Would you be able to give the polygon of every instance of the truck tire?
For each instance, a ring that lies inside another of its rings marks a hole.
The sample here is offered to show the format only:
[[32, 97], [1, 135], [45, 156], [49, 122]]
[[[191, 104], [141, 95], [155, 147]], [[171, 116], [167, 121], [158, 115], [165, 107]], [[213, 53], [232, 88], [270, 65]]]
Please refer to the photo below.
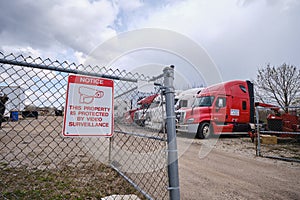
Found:
[[212, 131], [211, 128], [210, 123], [206, 122], [202, 122], [204, 123], [200, 123], [198, 127], [196, 137], [200, 139], [206, 139], [210, 137]]

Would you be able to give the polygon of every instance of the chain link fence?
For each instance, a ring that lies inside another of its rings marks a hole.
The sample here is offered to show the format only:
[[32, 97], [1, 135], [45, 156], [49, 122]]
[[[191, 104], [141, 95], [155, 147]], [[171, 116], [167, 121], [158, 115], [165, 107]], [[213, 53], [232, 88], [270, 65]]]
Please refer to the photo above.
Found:
[[[163, 82], [163, 76], [149, 77], [139, 74], [134, 74], [124, 71], [107, 69], [103, 67], [78, 65], [46, 59], [18, 56], [12, 54], [6, 55], [0, 52], [0, 66], [1, 80], [0, 84], [1, 112], [0, 147], [0, 199], [168, 199], [170, 187], [168, 175], [168, 155], [167, 135], [163, 129], [166, 125], [165, 103], [161, 103], [157, 110], [150, 109], [151, 101], [141, 105], [141, 99], [151, 95], [161, 96], [160, 102], [165, 100], [161, 97]], [[112, 137], [63, 137], [62, 131], [67, 85], [68, 74], [79, 74], [114, 79], [114, 132]], [[159, 116], [161, 127], [135, 123], [134, 112], [140, 112], [149, 113], [153, 116]], [[138, 87], [139, 80], [156, 82], [156, 86], [153, 93], [139, 92]]]
[[257, 107], [256, 109], [257, 125], [256, 152], [257, 155], [270, 158], [283, 160], [288, 161], [300, 162], [300, 107], [292, 107], [288, 108], [289, 112], [287, 113], [280, 110], [279, 107], [272, 107], [270, 104], [266, 107]]

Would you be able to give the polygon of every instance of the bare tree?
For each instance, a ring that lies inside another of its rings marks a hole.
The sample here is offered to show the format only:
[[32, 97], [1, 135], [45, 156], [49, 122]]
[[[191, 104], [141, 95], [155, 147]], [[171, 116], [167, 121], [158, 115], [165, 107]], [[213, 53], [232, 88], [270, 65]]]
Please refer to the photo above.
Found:
[[292, 65], [283, 64], [282, 66], [276, 67], [268, 65], [264, 68], [258, 69], [258, 72], [255, 83], [255, 94], [257, 99], [262, 102], [271, 103], [275, 103], [281, 107], [285, 112], [288, 112], [288, 107], [295, 104], [299, 101], [300, 93], [300, 69]]

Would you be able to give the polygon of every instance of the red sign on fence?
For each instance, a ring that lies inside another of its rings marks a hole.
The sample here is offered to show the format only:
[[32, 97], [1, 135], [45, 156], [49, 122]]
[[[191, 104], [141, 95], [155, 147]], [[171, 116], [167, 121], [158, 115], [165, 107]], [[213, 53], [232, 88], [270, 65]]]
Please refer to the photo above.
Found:
[[114, 84], [113, 80], [106, 79], [95, 77], [86, 76], [70, 75], [68, 78], [68, 82], [65, 111], [64, 113], [63, 134], [65, 136], [104, 136], [108, 137], [112, 136], [113, 132], [113, 96]]

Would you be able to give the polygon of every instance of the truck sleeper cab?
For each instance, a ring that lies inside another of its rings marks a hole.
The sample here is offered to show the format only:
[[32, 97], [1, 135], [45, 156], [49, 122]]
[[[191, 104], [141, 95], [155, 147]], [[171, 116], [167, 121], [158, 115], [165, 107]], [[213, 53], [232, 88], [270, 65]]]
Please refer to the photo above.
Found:
[[195, 100], [192, 108], [179, 110], [176, 112], [177, 124], [177, 130], [179, 131], [195, 133], [197, 138], [203, 139], [209, 137], [212, 133], [217, 134], [240, 132], [246, 132], [250, 131], [250, 123], [254, 123], [254, 101], [253, 84], [249, 81], [244, 81], [236, 80], [213, 85], [202, 90]]

